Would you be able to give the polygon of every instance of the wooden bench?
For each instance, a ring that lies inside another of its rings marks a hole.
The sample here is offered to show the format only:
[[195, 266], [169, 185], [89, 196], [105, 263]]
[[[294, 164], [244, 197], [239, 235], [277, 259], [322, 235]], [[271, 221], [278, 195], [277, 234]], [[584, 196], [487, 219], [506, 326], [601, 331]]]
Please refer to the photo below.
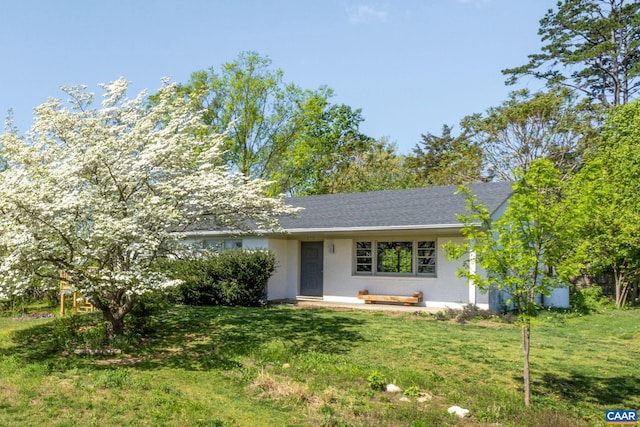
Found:
[[416, 292], [411, 296], [385, 295], [369, 294], [367, 290], [360, 290], [358, 294], [358, 298], [364, 300], [366, 304], [377, 303], [375, 302], [392, 303], [401, 303], [406, 306], [413, 305], [417, 304], [423, 301], [423, 292]]

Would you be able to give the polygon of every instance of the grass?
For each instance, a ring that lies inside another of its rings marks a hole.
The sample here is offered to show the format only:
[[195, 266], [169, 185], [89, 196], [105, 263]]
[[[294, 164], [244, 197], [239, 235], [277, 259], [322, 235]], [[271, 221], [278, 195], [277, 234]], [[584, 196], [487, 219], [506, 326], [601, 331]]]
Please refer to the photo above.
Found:
[[[517, 326], [485, 320], [463, 324], [409, 314], [278, 307], [265, 308], [185, 307], [175, 306], [153, 317], [150, 334], [120, 343], [122, 353], [114, 355], [76, 355], [72, 348], [79, 346], [101, 347], [102, 318], [94, 313], [63, 319], [16, 320], [0, 317], [0, 425], [17, 426], [43, 425], [222, 426], [573, 426], [604, 425], [605, 409], [640, 409], [640, 384], [636, 367], [640, 366], [640, 311], [611, 311], [579, 317], [544, 312], [533, 327], [532, 340], [533, 408], [527, 409], [522, 405], [520, 331]], [[376, 390], [370, 385], [390, 381], [406, 391], [408, 401], [400, 401], [402, 395]], [[471, 410], [469, 418], [460, 419], [446, 412], [454, 404]]]

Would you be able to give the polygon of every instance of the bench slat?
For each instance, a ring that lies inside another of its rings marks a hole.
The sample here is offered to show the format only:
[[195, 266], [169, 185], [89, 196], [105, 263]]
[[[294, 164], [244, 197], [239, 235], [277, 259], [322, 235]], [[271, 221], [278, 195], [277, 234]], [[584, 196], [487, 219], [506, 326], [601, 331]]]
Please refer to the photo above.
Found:
[[414, 296], [387, 295], [368, 294], [368, 291], [362, 289], [359, 293], [358, 298], [363, 300], [367, 303], [384, 302], [402, 303], [406, 305], [413, 305], [422, 302], [423, 297], [422, 292], [417, 292], [412, 295]]

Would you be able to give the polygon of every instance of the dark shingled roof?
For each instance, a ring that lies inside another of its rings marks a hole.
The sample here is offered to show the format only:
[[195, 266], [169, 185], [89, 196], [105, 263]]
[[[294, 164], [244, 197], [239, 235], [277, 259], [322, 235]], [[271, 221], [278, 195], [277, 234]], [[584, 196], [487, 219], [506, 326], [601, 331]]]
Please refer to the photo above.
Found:
[[[442, 226], [450, 227], [460, 223], [455, 215], [465, 213], [465, 203], [463, 195], [456, 193], [458, 186], [442, 186], [413, 189], [377, 191], [373, 192], [323, 195], [286, 198], [286, 203], [293, 206], [305, 208], [296, 218], [281, 218], [281, 225], [287, 231], [304, 230], [360, 229], [399, 228], [411, 228], [411, 226], [435, 228]], [[508, 182], [473, 183], [469, 187], [479, 202], [485, 204], [490, 212], [494, 212], [510, 196], [512, 183]]]

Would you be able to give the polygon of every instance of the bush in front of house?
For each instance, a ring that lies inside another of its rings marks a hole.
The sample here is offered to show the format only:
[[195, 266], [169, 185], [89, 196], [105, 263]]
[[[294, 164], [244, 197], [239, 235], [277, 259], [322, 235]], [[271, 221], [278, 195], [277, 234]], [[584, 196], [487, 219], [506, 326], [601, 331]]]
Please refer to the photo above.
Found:
[[602, 311], [606, 309], [615, 306], [611, 299], [605, 296], [601, 287], [597, 285], [586, 287], [577, 287], [575, 286], [571, 288], [570, 308], [572, 312], [580, 314], [588, 314]]
[[185, 281], [172, 293], [173, 301], [189, 305], [257, 306], [263, 304], [267, 283], [275, 269], [275, 255], [269, 250], [229, 250], [215, 253], [203, 258], [165, 261], [162, 266], [173, 278]]

